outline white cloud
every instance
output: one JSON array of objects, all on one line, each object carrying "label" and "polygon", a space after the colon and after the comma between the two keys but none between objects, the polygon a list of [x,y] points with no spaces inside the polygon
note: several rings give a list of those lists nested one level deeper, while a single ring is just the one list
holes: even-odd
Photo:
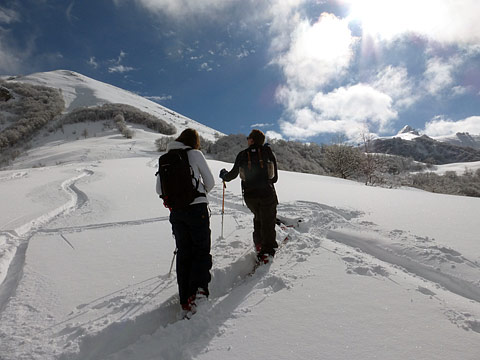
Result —
[{"label": "white cloud", "polygon": [[353,139],[358,137],[363,127],[363,125],[351,120],[339,119],[332,120],[324,118],[319,114],[307,108],[296,110],[294,116],[295,120],[294,122],[286,121],[280,121],[280,127],[283,134],[293,139],[300,139],[304,140],[317,135],[331,133],[329,134],[341,133],[346,134],[348,138]]},{"label": "white cloud", "polygon": [[167,100],[171,100],[172,98],[172,96],[170,95],[164,95],[160,96],[145,96],[145,98],[146,98],[153,101],[158,102],[166,101]]},{"label": "white cloud", "polygon": [[5,74],[10,74],[14,75],[18,73],[19,69],[19,58],[1,43],[1,38],[0,40],[0,73]]},{"label": "white cloud", "polygon": [[391,121],[397,118],[397,113],[392,108],[392,98],[386,94],[379,91],[367,85],[362,84],[358,84],[353,86],[339,88],[330,93],[326,94],[320,93],[316,95],[312,102],[313,108],[321,114],[323,118],[332,119],[346,120],[357,123],[369,123],[378,125],[381,131],[388,129]]},{"label": "white cloud", "polygon": [[348,67],[353,56],[353,52],[352,48],[355,42],[353,37],[346,21],[340,19],[331,14],[324,13],[317,22],[312,25],[306,20],[300,22],[292,35],[289,51],[278,56],[277,62],[281,67],[287,79],[288,86],[303,89],[317,89],[327,84],[331,81],[343,75]]},{"label": "white cloud", "polygon": [[20,21],[20,15],[15,11],[14,10],[5,8],[0,6],[0,24],[9,24],[11,23]]},{"label": "white cloud", "polygon": [[[9,38],[9,32],[0,27],[0,73],[9,74],[15,74],[20,71],[22,60],[29,51],[28,49],[23,52],[13,47]],[[0,6],[0,24],[9,24],[20,21],[20,15],[14,10],[5,8]]]},{"label": "white cloud", "polygon": [[470,87],[460,86],[454,86],[452,89],[453,94],[458,96],[463,95],[471,91],[471,89]]},{"label": "white cloud", "polygon": [[199,69],[199,71],[205,71],[209,72],[213,70],[207,62],[203,62],[205,63],[200,64]]},{"label": "white cloud", "polygon": [[382,39],[390,40],[399,35],[413,32],[424,35],[435,41],[453,43],[479,44],[480,38],[480,23],[477,18],[480,11],[480,2],[476,0],[388,0],[342,0],[350,4],[351,8],[350,18],[361,22],[365,32],[376,36]]},{"label": "white cloud", "polygon": [[392,107],[392,101],[391,97],[365,84],[358,84],[348,87],[341,87],[327,94],[319,93],[315,96],[312,102],[312,108],[305,107],[292,112],[293,122],[281,121],[280,125],[283,133],[291,138],[304,139],[327,133],[344,133],[350,139],[356,139],[367,124],[380,132],[390,131],[391,122],[397,118],[397,113]]},{"label": "white cloud", "polygon": [[[163,13],[174,18],[180,18],[186,16],[197,15],[210,15],[221,10],[230,4],[234,3],[238,0],[135,0],[135,2],[143,6],[149,10],[155,12]],[[122,0],[114,0],[117,4],[122,2]]]},{"label": "white cloud", "polygon": [[[355,58],[359,39],[355,37],[350,29],[352,17],[340,18],[332,14],[322,14],[316,23],[311,21],[310,5],[326,3],[330,1],[296,0],[113,0],[117,2],[134,1],[154,13],[161,13],[185,22],[189,15],[204,22],[206,17],[221,19],[233,31],[249,28],[269,37],[270,64],[277,65],[282,72],[285,81],[277,88],[276,100],[286,108],[282,117],[281,128],[285,136],[305,138],[323,133],[342,132],[351,137],[368,123],[373,131],[386,132],[398,117],[398,112],[410,108],[427,95],[460,95],[467,90],[456,81],[457,70],[464,58],[472,57],[480,51],[480,22],[476,19],[480,9],[480,0],[335,0],[351,5],[357,16],[356,20],[363,28],[362,34],[376,41],[389,41],[404,35],[420,34],[420,52],[424,49],[424,40],[428,38],[438,51],[425,54],[434,57],[428,61],[423,77],[414,75],[418,70],[417,64],[399,59],[396,66],[381,63],[391,58],[389,51],[394,47],[392,43],[375,48],[379,51],[373,62],[355,62]],[[213,50],[216,56],[246,56],[250,50],[238,51],[223,46]],[[213,62],[194,53],[189,53],[189,57],[197,62],[200,70],[211,71]],[[439,57],[446,54],[445,50],[460,49],[462,54],[445,58]],[[458,43],[461,47],[443,47],[440,43]],[[411,43],[395,42],[395,49],[404,44],[410,48]],[[364,76],[373,70],[377,74],[369,79]],[[360,64],[359,73],[348,73],[357,70],[356,64]],[[371,66],[383,66],[376,69]]]},{"label": "white cloud", "polygon": [[252,53],[254,53],[254,51],[250,51],[245,49],[243,49],[235,56],[239,59],[241,59],[247,57]]},{"label": "white cloud", "polygon": [[22,55],[8,45],[7,41],[0,31],[0,73],[13,75],[17,73],[20,68],[21,59]]},{"label": "white cloud", "polygon": [[401,109],[410,107],[420,98],[420,94],[416,91],[414,81],[409,78],[407,70],[405,67],[399,67],[387,66],[378,73],[375,79],[371,84],[372,87],[386,94],[392,98],[395,108]]},{"label": "white cloud", "polygon": [[96,60],[95,57],[90,57],[90,58],[87,63],[94,68],[97,69],[99,65]]},{"label": "white cloud", "polygon": [[72,1],[67,8],[66,12],[66,16],[69,22],[72,22],[74,20],[78,20],[78,18],[74,16],[73,15],[73,8],[75,4],[75,1]]},{"label": "white cloud", "polygon": [[258,123],[250,125],[251,128],[266,127],[272,126],[275,124],[271,123]]},{"label": "white cloud", "polygon": [[452,72],[460,65],[461,61],[459,58],[455,57],[450,59],[446,62],[444,60],[435,57],[428,60],[426,69],[424,75],[426,82],[425,87],[428,93],[435,95],[453,84],[454,78]]},{"label": "white cloud", "polygon": [[[161,13],[174,18],[183,20],[187,17],[196,17],[222,18],[231,14],[237,17],[241,16],[245,27],[248,27],[247,23],[255,22],[256,23],[271,21],[275,23],[281,22],[285,23],[289,20],[284,16],[303,3],[308,2],[312,0],[113,0],[115,4],[119,5],[124,2],[129,1],[133,1],[143,7],[154,13]],[[233,11],[228,10],[233,9]]]},{"label": "white cloud", "polygon": [[126,53],[122,50],[121,49],[119,56],[116,61],[118,63],[120,63],[126,55]]},{"label": "white cloud", "polygon": [[426,123],[424,132],[429,136],[448,136],[456,134],[458,132],[468,132],[474,135],[480,135],[480,116],[472,116],[465,119],[457,121],[444,119],[443,117],[437,117],[430,121]]},{"label": "white cloud", "polygon": [[121,65],[119,65],[109,66],[108,71],[111,73],[123,73],[131,71],[136,69],[132,67]]},{"label": "white cloud", "polygon": [[266,138],[273,140],[283,140],[283,136],[279,133],[274,131],[267,131],[265,134]]},{"label": "white cloud", "polygon": [[[286,79],[286,84],[279,87],[276,93],[276,98],[287,110],[283,120],[279,123],[285,135],[294,138],[304,139],[321,133],[342,131],[348,127],[343,124],[357,120],[342,118],[348,110],[341,111],[341,106],[335,106],[341,102],[345,91],[350,95],[355,88],[346,90],[342,88],[335,92],[326,95],[319,91],[333,82],[341,80],[348,70],[354,55],[353,49],[357,40],[351,33],[347,22],[331,14],[323,13],[317,21],[312,24],[307,20],[301,20],[294,15],[293,20],[296,25],[287,47],[281,35],[274,40],[279,42],[273,45],[272,49],[280,51],[274,62],[280,66]],[[353,111],[348,117],[352,118]],[[315,109],[311,109],[312,104]]]},{"label": "white cloud", "polygon": [[313,89],[302,89],[290,88],[286,85],[282,85],[277,88],[275,96],[277,101],[283,105],[289,111],[294,111],[297,109],[302,108],[309,105],[317,92]]},{"label": "white cloud", "polygon": [[269,23],[270,29],[270,35],[272,36],[270,48],[273,54],[276,54],[286,52],[290,46],[291,40],[291,35],[303,19],[298,12],[298,10],[302,4],[308,2],[308,0],[271,0],[263,15],[264,21]]},{"label": "white cloud", "polygon": [[113,59],[109,60],[109,62],[115,64],[108,67],[108,71],[111,73],[122,73],[129,72],[133,70],[136,70],[132,67],[123,65],[121,63],[126,56],[128,54],[121,50],[119,55],[117,59]]}]

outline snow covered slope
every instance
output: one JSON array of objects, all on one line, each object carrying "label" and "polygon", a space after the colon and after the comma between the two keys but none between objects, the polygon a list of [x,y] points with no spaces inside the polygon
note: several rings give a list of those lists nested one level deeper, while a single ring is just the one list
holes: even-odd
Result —
[{"label": "snow covered slope", "polygon": [[438,137],[434,138],[438,141],[442,142],[446,142],[454,145],[466,147],[471,147],[475,149],[480,149],[480,135],[472,135],[468,133],[457,133],[453,136]]},{"label": "snow covered slope", "polygon": [[[128,127],[136,133],[132,139],[127,140],[121,136],[116,128],[105,128],[102,122],[64,124],[59,131],[51,132],[45,130],[37,135],[30,145],[30,149],[19,157],[14,164],[5,168],[25,168],[49,166],[86,160],[96,160],[142,156],[156,152],[155,140],[165,136],[145,127],[140,125],[127,123]],[[67,113],[80,107],[98,106],[107,103],[120,103],[130,105],[155,116],[175,126],[177,133],[173,136],[177,136],[186,128],[191,127],[196,129],[203,138],[213,141],[223,134],[147,99],[111,85],[103,83],[71,71],[59,70],[50,72],[38,73],[26,76],[21,76],[9,81],[17,81],[60,89],[65,101]],[[82,138],[89,138],[88,145],[83,142],[77,142]],[[66,142],[72,143],[67,147],[58,146]]]},{"label": "snow covered slope", "polygon": [[215,134],[223,135],[217,131],[184,116],[154,102],[133,93],[119,88],[87,77],[76,72],[65,70],[58,70],[49,72],[37,73],[31,75],[15,77],[15,81],[24,82],[36,85],[41,85],[61,89],[65,102],[66,112],[70,112],[75,109],[81,107],[87,107],[101,105],[107,103],[120,103],[133,106],[173,124],[177,129],[178,135],[184,128],[193,127],[205,138],[211,140],[215,140]]},{"label": "snow covered slope", "polygon": [[[277,228],[277,239],[281,245],[273,264],[248,275],[253,265],[252,216],[242,202],[238,179],[227,185],[223,234],[221,238],[222,185],[218,183],[210,194],[213,266],[210,301],[189,321],[177,321],[178,303],[175,274],[168,276],[174,248],[168,214],[154,192],[154,173],[158,155],[149,148],[149,132],[138,132],[135,147],[130,140],[106,136],[59,142],[48,151],[57,153],[58,164],[37,168],[19,168],[0,172],[0,359],[5,360],[32,359],[140,359],[349,359],[477,359],[480,352],[480,221],[480,199],[442,195],[409,189],[381,189],[333,178],[281,171],[278,185],[279,215],[292,220],[303,219],[299,228]],[[214,175],[231,164],[209,160]],[[62,156],[83,149],[82,157],[65,163]],[[110,155],[104,159],[99,156],[101,147]]]},{"label": "snow covered slope", "polygon": [[[127,139],[101,128],[89,127],[88,132],[97,136],[77,137],[84,124],[64,128],[66,132],[48,135],[0,175],[0,360],[150,360],[299,359],[478,360],[480,352],[480,221],[480,199],[436,194],[412,189],[383,189],[335,178],[280,171],[277,191],[279,199],[278,214],[299,227],[277,227],[278,252],[273,263],[249,275],[253,267],[252,216],[242,201],[239,179],[227,184],[225,210],[222,222],[222,185],[219,181],[209,195],[213,266],[210,299],[191,320],[177,320],[179,310],[175,270],[169,275],[174,248],[168,211],[155,194],[155,174],[158,155],[152,141],[159,135],[137,126],[135,139]],[[96,85],[93,97],[67,75],[72,102],[92,103],[103,96]],[[216,177],[221,168],[233,165],[211,160],[207,161]]]}]

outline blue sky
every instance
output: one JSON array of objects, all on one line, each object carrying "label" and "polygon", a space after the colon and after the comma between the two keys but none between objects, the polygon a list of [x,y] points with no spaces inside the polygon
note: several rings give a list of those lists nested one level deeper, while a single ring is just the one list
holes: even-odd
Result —
[{"label": "blue sky", "polygon": [[12,75],[63,69],[72,70],[145,96],[206,125],[226,133],[248,133],[252,127],[259,127],[272,137],[327,142],[340,133],[353,140],[366,131],[383,136],[393,135],[407,123],[430,136],[450,135],[460,131],[480,135],[480,23],[477,18],[480,11],[478,0],[144,0],[4,0],[0,6],[0,73]]}]

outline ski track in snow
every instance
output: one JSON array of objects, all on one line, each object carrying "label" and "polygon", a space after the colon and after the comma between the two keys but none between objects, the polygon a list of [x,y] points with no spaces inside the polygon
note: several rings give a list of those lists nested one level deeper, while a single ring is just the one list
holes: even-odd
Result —
[{"label": "ski track in snow", "polygon": [[[441,271],[440,269],[425,265],[407,257],[399,255],[391,251],[382,248],[367,239],[358,236],[352,235],[338,231],[329,231],[326,237],[354,248],[357,248],[366,253],[373,256],[378,259],[387,263],[404,268],[407,271],[439,285],[456,294],[480,303],[480,287],[472,283]],[[361,267],[356,267],[353,271],[359,274],[363,272],[367,273],[370,269],[366,269]],[[452,260],[457,263],[462,261],[460,253]],[[452,251],[446,251],[447,260]],[[376,270],[375,273],[381,274],[382,270]],[[480,270],[480,266],[477,266],[477,270]]]},{"label": "ski track in snow", "polygon": [[[214,257],[229,260],[226,266],[212,269],[211,298],[190,321],[178,321],[177,317],[179,305],[177,295],[172,295],[154,310],[141,313],[142,302],[130,304],[120,310],[118,320],[94,332],[87,333],[82,327],[68,326],[58,334],[69,334],[68,341],[77,341],[77,345],[59,357],[64,360],[77,359],[123,359],[141,352],[143,342],[153,336],[159,339],[157,351],[166,359],[185,359],[194,357],[205,350],[212,338],[223,332],[227,321],[248,314],[256,304],[244,305],[259,292],[265,298],[283,289],[288,289],[295,280],[306,275],[301,271],[296,272],[294,267],[307,261],[309,257],[318,252],[327,251],[335,253],[346,263],[346,273],[375,277],[396,282],[389,277],[394,270],[400,267],[406,271],[429,280],[432,285],[428,287],[420,287],[416,290],[428,296],[439,297],[430,288],[443,287],[449,276],[429,277],[426,268],[420,273],[421,265],[407,266],[407,258],[393,254],[387,259],[380,251],[358,251],[363,248],[361,237],[351,242],[336,229],[358,227],[360,223],[352,224],[363,215],[356,211],[335,208],[312,202],[298,201],[292,204],[279,204],[278,213],[292,219],[300,218],[304,220],[298,229],[277,228],[277,239],[281,244],[274,263],[271,267],[260,268],[252,277],[248,274],[254,263],[250,234],[251,228],[251,216],[240,196],[229,196],[225,203],[225,217],[232,217],[237,226],[231,234],[224,234],[224,238],[212,239],[212,253]],[[467,330],[479,331],[479,322],[470,315],[447,308],[444,313],[451,322]],[[149,297],[168,288],[176,290],[176,280],[165,276],[151,279]],[[210,193],[212,216],[220,216],[221,192],[217,187]],[[79,312],[88,307],[97,307],[126,298],[117,294],[96,305],[91,304],[80,307]],[[463,261],[461,255],[444,248],[444,253],[455,257],[457,264]],[[374,257],[374,261],[366,258],[366,254]],[[119,225],[136,225],[126,222]],[[344,246],[344,250],[339,250],[339,244]],[[367,228],[373,224],[364,223]],[[151,221],[167,220],[158,218]],[[469,295],[456,291],[462,296]],[[283,243],[287,236],[289,241]]]},{"label": "ski track in snow", "polygon": [[[225,216],[236,223],[235,230],[221,238],[212,239],[212,256],[217,260],[212,271],[211,295],[209,300],[190,321],[178,321],[178,300],[175,275],[155,276],[78,306],[64,319],[56,319],[49,328],[42,331],[56,346],[65,350],[62,354],[56,354],[57,358],[64,360],[126,359],[134,352],[141,353],[142,343],[153,337],[162,339],[157,349],[164,359],[189,359],[203,352],[213,338],[225,330],[225,323],[232,319],[245,316],[258,304],[249,300],[271,296],[279,291],[290,288],[295,281],[309,274],[295,268],[305,263],[314,254],[326,251],[336,254],[345,265],[345,270],[348,274],[374,277],[379,280],[396,282],[392,274],[400,269],[426,281],[415,290],[445,304],[445,316],[453,323],[463,329],[480,333],[480,321],[470,314],[451,309],[439,293],[444,289],[480,303],[480,283],[457,278],[444,271],[445,266],[469,266],[474,274],[480,274],[480,266],[451,249],[430,244],[431,240],[396,230],[381,235],[402,240],[386,250],[370,239],[368,233],[379,233],[374,224],[361,221],[362,213],[354,210],[340,209],[313,202],[300,201],[278,205],[278,214],[288,219],[303,219],[297,229],[277,227],[277,238],[280,246],[273,265],[259,268],[253,275],[249,275],[254,263],[251,235],[251,215],[240,196],[229,195],[225,202]],[[84,168],[81,174],[63,182],[61,188],[69,194],[71,199],[65,204],[16,229],[0,233],[0,245],[6,249],[0,257],[3,270],[8,262],[8,270],[0,287],[0,315],[21,279],[29,239],[37,233],[68,233],[123,226],[133,226],[162,221],[168,221],[168,217],[45,229],[46,225],[59,216],[69,216],[89,202],[88,196],[77,188],[75,182],[94,173]],[[212,216],[221,216],[222,190],[218,185],[209,196]],[[161,294],[172,294],[152,309],[151,302]],[[423,253],[434,266],[418,261]],[[434,267],[441,263],[444,268]],[[93,312],[99,315],[92,319]]]},{"label": "ski track in snow", "polygon": [[[88,196],[76,187],[75,183],[84,177],[93,175],[93,171],[86,169],[78,170],[82,174],[66,180],[60,184],[61,190],[69,194],[70,200],[66,203],[42,215],[15,229],[0,232],[0,245],[3,245],[0,254],[0,313],[3,311],[10,296],[14,293],[22,275],[22,270],[25,260],[25,256],[29,240],[36,233],[42,231],[42,227],[60,216],[65,216],[74,211],[81,208],[88,200]],[[22,173],[22,177],[29,175],[26,173]],[[15,174],[8,179],[16,178]]]}]

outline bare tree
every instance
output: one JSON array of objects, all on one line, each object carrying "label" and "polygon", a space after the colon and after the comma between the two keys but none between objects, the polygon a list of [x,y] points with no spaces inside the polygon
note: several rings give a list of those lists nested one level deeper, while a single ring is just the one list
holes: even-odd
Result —
[{"label": "bare tree", "polygon": [[325,158],[328,167],[332,173],[344,179],[350,178],[357,174],[361,167],[361,154],[358,149],[348,145],[344,144],[333,144],[335,145],[325,146]]},{"label": "bare tree", "polygon": [[364,129],[361,134],[363,150],[361,165],[361,170],[365,178],[365,185],[373,185],[378,182],[382,181],[383,177],[381,173],[383,166],[383,162],[382,157],[372,153],[374,135],[370,133],[366,125]]}]

